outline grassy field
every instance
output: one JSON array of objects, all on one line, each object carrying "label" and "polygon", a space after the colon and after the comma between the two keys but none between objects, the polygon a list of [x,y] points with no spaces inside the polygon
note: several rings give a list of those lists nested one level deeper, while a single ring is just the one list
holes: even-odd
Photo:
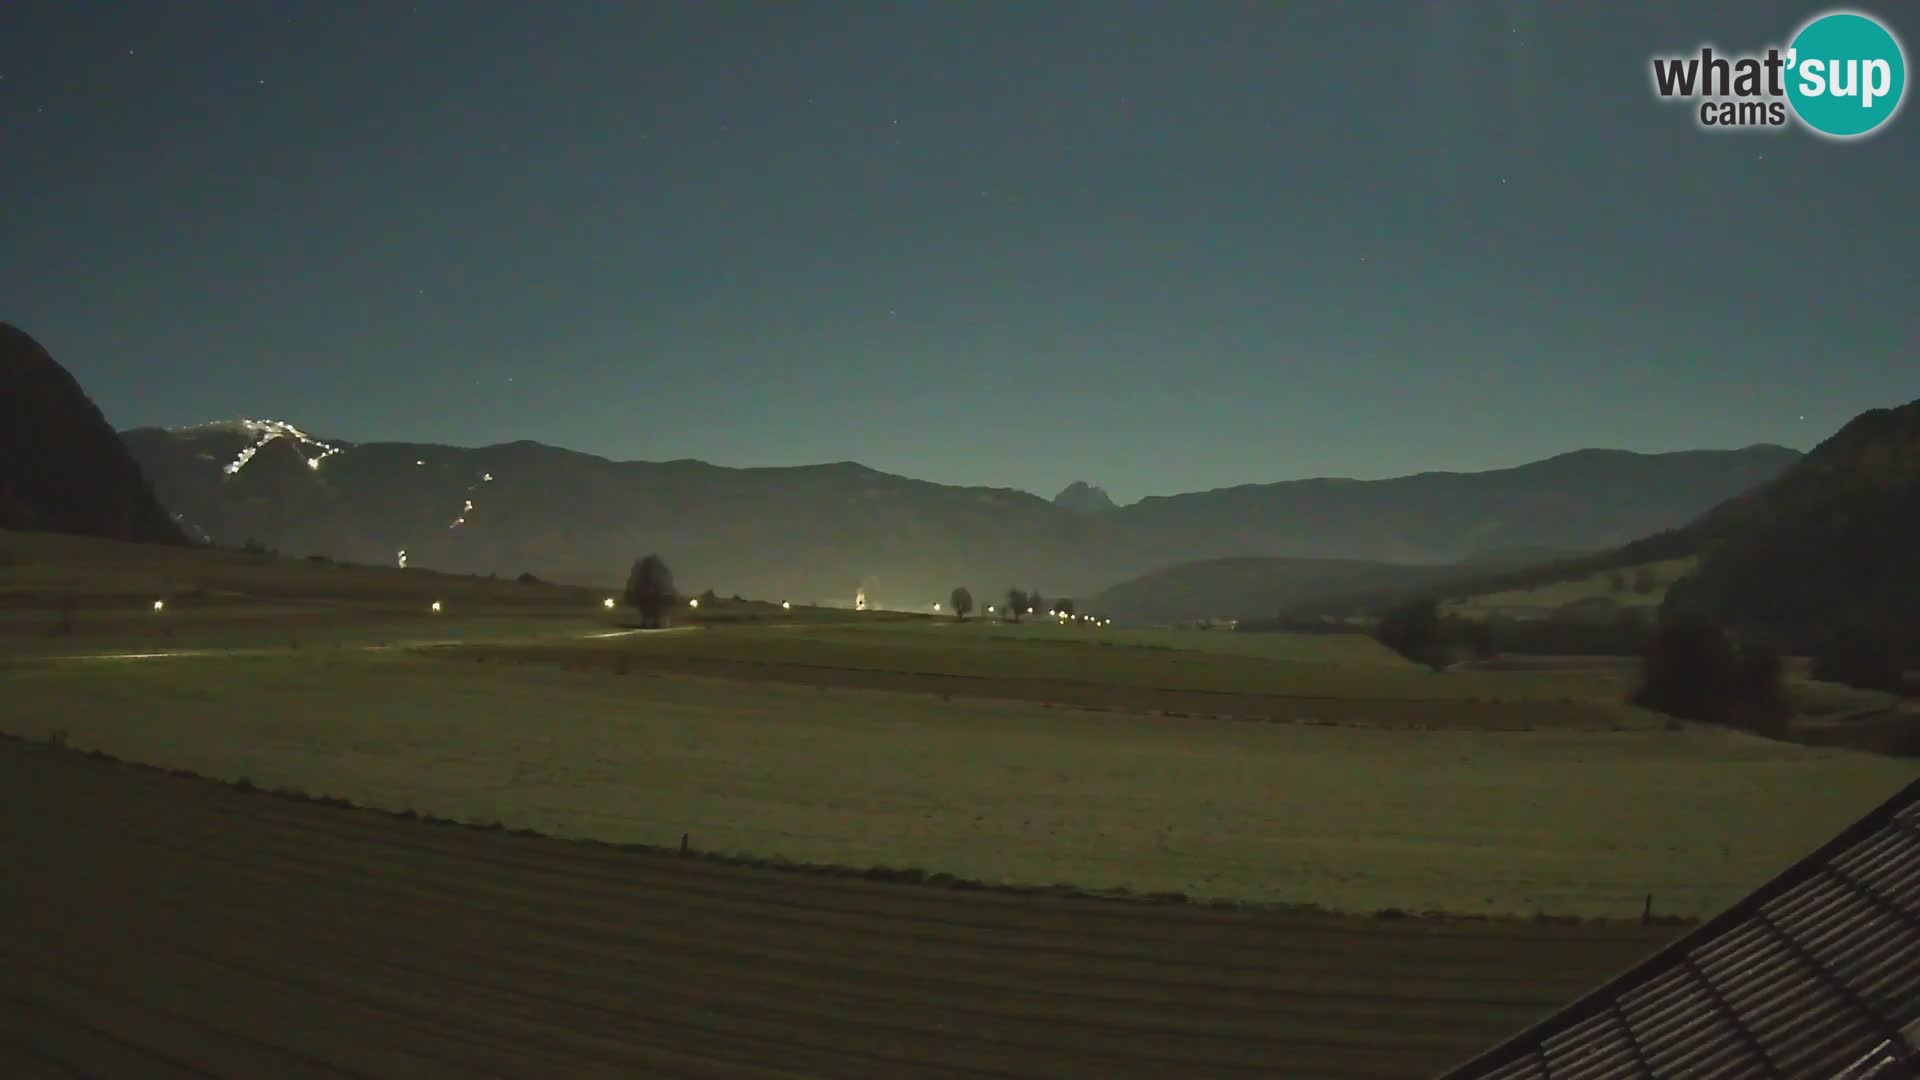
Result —
[{"label": "grassy field", "polygon": [[12,1075],[668,1075],[692,1077],[900,1076],[1208,1076],[1421,1077],[1461,1060],[1628,965],[1674,933],[1662,927],[1400,921],[1004,895],[775,872],[410,821],[284,799],[0,740],[0,784],[11,812],[0,816],[0,856],[19,871],[1,892],[0,1063]]},{"label": "grassy field", "polygon": [[923,620],[896,626],[871,627],[857,623],[814,626],[803,632],[780,626],[742,627],[728,633],[666,635],[636,640],[608,639],[593,647],[610,654],[897,673],[998,681],[1039,680],[1134,689],[1184,690],[1219,694],[1407,702],[1523,702],[1586,706],[1603,702],[1610,717],[1625,691],[1620,672],[1560,668],[1520,672],[1455,672],[1439,675],[1406,661],[1361,635],[1279,634],[1013,626]]},{"label": "grassy field", "polygon": [[[1633,922],[1647,894],[1667,916],[1711,913],[1786,865],[1915,775],[1914,762],[1668,724],[1619,704],[1633,673],[1620,663],[1510,661],[1436,676],[1356,636],[1157,631],[940,619],[723,602],[677,611],[673,630],[636,633],[588,589],[0,534],[0,732],[67,748],[0,740],[0,858],[25,869],[0,894],[0,1061],[20,1072],[184,1073],[661,1072],[683,1075],[1423,1075],[1465,1056],[1623,967],[1673,932]],[[81,749],[256,787],[615,845],[691,848],[695,860],[495,831],[453,829],[92,760]],[[1902,722],[1888,701],[1796,680],[1796,699],[1811,723]],[[736,864],[858,868],[868,880]]]},{"label": "grassy field", "polygon": [[[700,849],[857,866],[908,866],[996,882],[1074,885],[1364,911],[1390,907],[1475,913],[1633,916],[1648,892],[1662,911],[1698,916],[1728,903],[1913,776],[1912,764],[1839,750],[1816,751],[1714,730],[1432,731],[1171,718],[981,699],[584,667],[486,662],[488,651],[457,648],[416,653],[351,651],[48,662],[8,670],[8,731],[214,776],[343,797],[372,806],[491,821],[569,836],[668,845],[687,832]],[[645,646],[722,632],[692,631],[644,638]]]}]

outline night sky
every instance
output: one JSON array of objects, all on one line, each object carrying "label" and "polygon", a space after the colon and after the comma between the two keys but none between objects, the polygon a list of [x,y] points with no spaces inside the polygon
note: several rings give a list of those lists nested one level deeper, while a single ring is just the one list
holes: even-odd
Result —
[{"label": "night sky", "polygon": [[[1120,498],[1319,475],[1363,477],[1511,465],[1588,445],[1649,450],[1815,443],[1860,410],[1920,398],[1920,117],[1911,102],[1881,135],[1842,145],[1798,131],[1711,136],[1649,90],[1651,54],[1778,45],[1820,5],[1467,3],[668,3],[88,4],[0,4],[0,316],[40,338],[121,427],[249,416],[289,420],[321,436],[482,444],[528,438],[614,457],[767,465],[852,460],[921,479],[1053,491],[1078,478]],[[1920,39],[1915,8],[1881,4],[1910,57]]]}]

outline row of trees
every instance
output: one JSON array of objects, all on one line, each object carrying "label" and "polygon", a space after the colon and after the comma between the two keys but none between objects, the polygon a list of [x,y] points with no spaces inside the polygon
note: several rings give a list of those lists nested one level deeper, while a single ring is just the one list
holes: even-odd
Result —
[{"label": "row of trees", "polygon": [[[1014,622],[1019,622],[1025,614],[1046,611],[1050,613],[1063,613],[1071,617],[1076,611],[1074,601],[1068,597],[1050,602],[1038,591],[1010,588],[1006,594],[1003,614]],[[964,587],[957,587],[950,594],[950,604],[958,620],[963,621],[975,610],[975,602],[969,590]]]},{"label": "row of trees", "polygon": [[[623,596],[623,603],[639,612],[642,628],[658,628],[667,611],[677,603],[678,597],[670,570],[658,555],[650,554],[635,562],[631,568]],[[1037,612],[1048,603],[1039,592],[1011,589],[1007,593],[1007,611],[1016,623],[1029,608]],[[957,619],[963,621],[975,611],[975,602],[970,590],[963,586],[952,590],[949,601]],[[1072,599],[1055,600],[1049,610],[1074,614],[1074,605]],[[706,603],[714,598],[710,589],[701,599]]]}]

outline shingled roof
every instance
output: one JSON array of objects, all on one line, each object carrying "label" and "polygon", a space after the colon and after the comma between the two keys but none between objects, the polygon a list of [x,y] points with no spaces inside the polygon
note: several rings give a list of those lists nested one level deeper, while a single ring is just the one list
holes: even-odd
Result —
[{"label": "shingled roof", "polygon": [[1709,1078],[1816,1077],[1826,1080],[1882,1080],[1920,1076],[1920,845],[1920,781],[1914,783],[1802,861],[1641,964],[1541,1023],[1446,1074],[1443,1080],[1558,1080],[1663,1077]]}]

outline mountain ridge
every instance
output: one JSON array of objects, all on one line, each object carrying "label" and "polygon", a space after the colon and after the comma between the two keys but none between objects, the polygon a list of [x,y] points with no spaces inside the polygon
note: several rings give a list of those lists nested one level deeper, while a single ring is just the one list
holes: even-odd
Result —
[{"label": "mountain ridge", "polygon": [[1798,459],[1791,450],[1685,452],[1674,458],[1613,451],[1571,468],[1591,507],[1574,514],[1533,462],[1498,471],[1371,481],[1280,481],[1217,493],[1185,493],[1088,514],[1015,488],[949,485],[891,474],[855,461],[793,466],[723,466],[697,460],[621,461],[525,439],[473,448],[409,442],[353,442],[317,437],[283,421],[253,421],[289,433],[265,440],[236,472],[223,473],[268,427],[133,428],[121,436],[153,478],[164,503],[223,544],[253,539],[285,551],[380,563],[407,551],[409,564],[463,572],[534,573],[549,580],[604,584],[645,551],[661,552],[685,586],[800,600],[848,598],[862,581],[884,606],[928,606],[960,583],[990,593],[1014,584],[1079,597],[1164,565],[1211,557],[1266,556],[1442,563],[1497,549],[1594,549],[1614,538],[1678,523]]}]

